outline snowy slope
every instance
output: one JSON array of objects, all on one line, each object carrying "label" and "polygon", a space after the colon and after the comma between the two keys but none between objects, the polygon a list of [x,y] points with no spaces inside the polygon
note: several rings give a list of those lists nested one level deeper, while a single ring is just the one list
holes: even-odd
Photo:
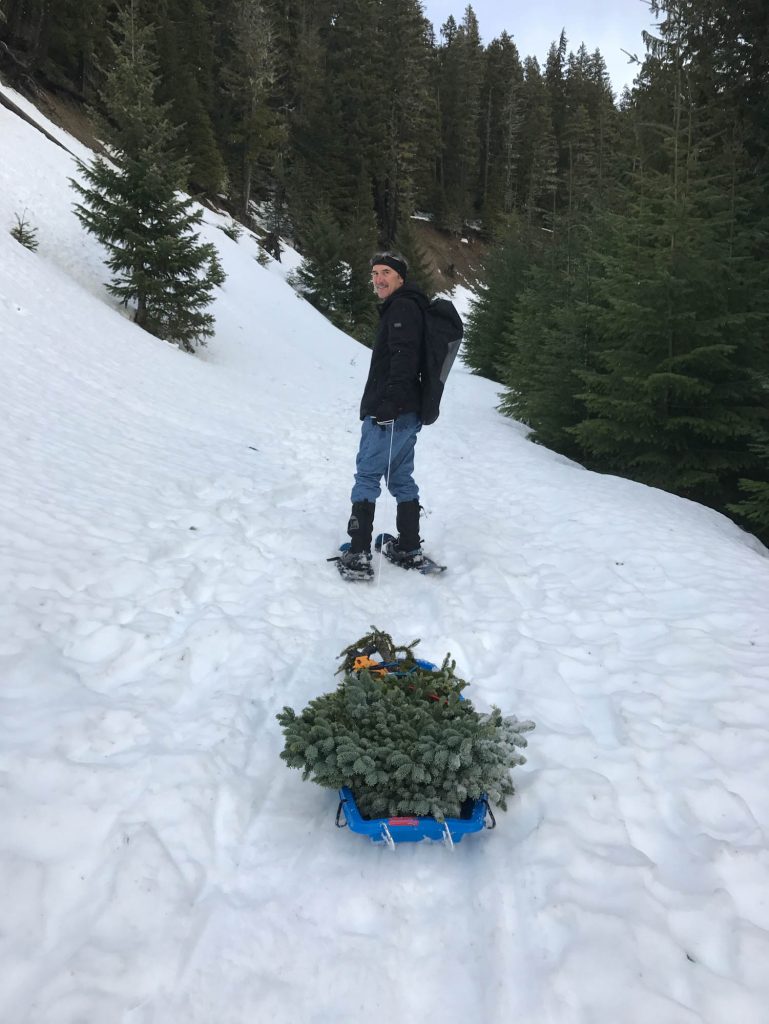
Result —
[{"label": "snowy slope", "polygon": [[[440,580],[409,576],[386,564],[375,586],[345,585],[325,560],[344,536],[367,351],[331,327],[287,286],[278,268],[261,268],[252,239],[229,240],[207,213],[205,235],[218,244],[229,277],[216,301],[217,335],[203,356],[190,357],[138,330],[107,297],[99,250],[71,214],[72,158],[19,119],[0,109],[0,818],[0,1020],[5,1024],[335,1024],[371,1019],[534,1024],[764,1024],[769,1018],[769,676],[767,551],[722,516],[675,497],[616,478],[597,476],[525,440],[523,429],[495,413],[496,386],[456,370],[438,424],[421,433],[416,454],[428,550],[451,567]],[[421,635],[425,656],[453,654],[477,702],[537,720],[515,798],[493,832],[466,840],[453,853],[440,846],[400,847],[394,854],[333,826],[336,799],[282,766],[276,712],[333,687],[338,652],[374,623],[405,641]],[[9,238],[14,214],[25,210],[41,241],[34,255]],[[392,528],[393,504],[382,499],[376,524]]]}]

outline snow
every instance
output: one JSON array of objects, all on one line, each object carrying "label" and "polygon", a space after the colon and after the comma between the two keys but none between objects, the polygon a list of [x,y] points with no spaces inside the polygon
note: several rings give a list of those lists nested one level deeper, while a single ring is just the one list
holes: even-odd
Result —
[{"label": "snow", "polygon": [[[216,300],[217,334],[204,354],[192,358],[138,330],[106,294],[100,252],[71,213],[73,158],[3,108],[0,177],[0,624],[0,1018],[4,1024],[331,1024],[376,1019],[533,1024],[766,1024],[769,1001],[769,645],[769,562],[765,548],[719,514],[662,492],[589,471],[525,440],[525,428],[495,413],[497,386],[455,368],[439,422],[421,433],[416,453],[427,550],[451,567],[440,579],[413,577],[385,564],[378,585],[346,585],[325,560],[344,536],[368,351],[336,330],[290,289],[276,265],[258,266],[254,238],[228,239],[206,212],[205,235],[218,246],[228,277]],[[339,651],[375,623],[436,661],[451,650],[477,704],[537,721],[515,796],[495,831],[468,838],[454,850],[427,844],[388,850],[333,826],[337,799],[283,766],[276,713],[333,687]],[[23,208],[40,241],[34,255],[7,233]],[[376,524],[392,528],[394,505],[382,498]]]}]

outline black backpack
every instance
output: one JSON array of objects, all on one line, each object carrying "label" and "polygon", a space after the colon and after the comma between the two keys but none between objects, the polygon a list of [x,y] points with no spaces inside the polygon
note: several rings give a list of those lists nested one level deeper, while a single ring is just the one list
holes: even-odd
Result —
[{"label": "black backpack", "polygon": [[424,311],[424,344],[420,371],[421,381],[421,420],[424,425],[430,425],[438,419],[441,399],[448,374],[459,350],[463,335],[463,325],[458,313],[452,302],[446,299],[437,298],[432,300]]}]

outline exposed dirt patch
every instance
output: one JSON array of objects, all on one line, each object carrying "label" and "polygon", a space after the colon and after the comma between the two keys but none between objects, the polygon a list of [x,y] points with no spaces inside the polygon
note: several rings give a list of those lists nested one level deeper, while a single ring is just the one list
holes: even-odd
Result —
[{"label": "exposed dirt patch", "polygon": [[41,89],[35,100],[36,104],[44,115],[83,144],[100,153],[101,147],[94,133],[91,121],[85,107],[74,100],[45,89]]},{"label": "exposed dirt patch", "polygon": [[485,267],[489,246],[479,238],[475,232],[470,232],[460,237],[453,236],[446,232],[439,230],[426,220],[414,219],[411,223],[418,240],[432,264],[437,277],[447,288],[462,283],[476,292],[485,275]]}]

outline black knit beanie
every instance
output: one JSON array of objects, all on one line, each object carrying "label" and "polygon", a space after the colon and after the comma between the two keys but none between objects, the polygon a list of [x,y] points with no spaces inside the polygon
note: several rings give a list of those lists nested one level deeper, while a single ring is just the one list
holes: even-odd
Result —
[{"label": "black knit beanie", "polygon": [[396,271],[405,281],[408,273],[408,264],[405,258],[399,254],[388,252],[375,254],[369,263],[372,268],[376,265],[385,265]]}]

